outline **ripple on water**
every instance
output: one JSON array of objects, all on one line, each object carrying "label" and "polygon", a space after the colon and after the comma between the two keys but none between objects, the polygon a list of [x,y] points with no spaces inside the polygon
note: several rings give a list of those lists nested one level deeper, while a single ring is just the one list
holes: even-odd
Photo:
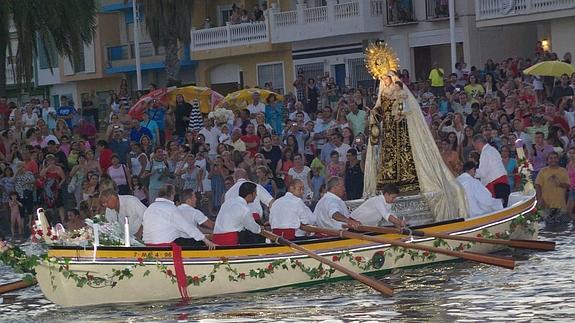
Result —
[{"label": "ripple on water", "polygon": [[[502,321],[525,322],[536,320],[568,321],[575,317],[575,276],[572,269],[575,256],[575,240],[573,228],[559,232],[542,232],[542,238],[556,241],[558,245],[555,252],[535,252],[513,251],[519,260],[514,271],[470,262],[457,262],[414,269],[398,270],[382,278],[396,289],[394,298],[382,297],[371,289],[359,283],[352,281],[318,285],[304,288],[286,288],[273,292],[230,295],[195,300],[187,305],[171,302],[96,306],[83,309],[58,307],[43,298],[37,286],[20,291],[11,296],[2,295],[7,303],[0,305],[0,321],[36,322],[42,321],[165,321],[236,322],[338,322],[423,321],[444,322],[448,321],[469,322]],[[21,278],[6,267],[0,267],[0,284]]]}]

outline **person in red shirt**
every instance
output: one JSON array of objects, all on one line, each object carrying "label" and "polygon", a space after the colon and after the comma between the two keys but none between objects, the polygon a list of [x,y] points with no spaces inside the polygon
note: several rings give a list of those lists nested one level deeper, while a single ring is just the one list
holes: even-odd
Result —
[{"label": "person in red shirt", "polygon": [[244,142],[246,146],[246,150],[250,152],[253,157],[259,150],[260,142],[260,138],[255,133],[255,126],[251,123],[246,126],[246,135],[242,135],[240,139]]},{"label": "person in red shirt", "polygon": [[1,97],[0,98],[0,114],[1,122],[0,124],[3,130],[8,128],[8,123],[11,112],[11,110],[7,103],[7,97],[3,96]]},{"label": "person in red shirt", "polygon": [[101,140],[97,142],[97,151],[99,151],[99,161],[102,172],[106,173],[108,168],[111,166],[112,162],[112,157],[113,153],[111,149],[109,147],[108,149],[108,144],[105,140]]},{"label": "person in red shirt", "polygon": [[25,169],[28,171],[32,172],[35,176],[38,175],[39,171],[39,167],[37,162],[32,158],[32,155],[30,150],[34,148],[30,146],[21,151]]}]

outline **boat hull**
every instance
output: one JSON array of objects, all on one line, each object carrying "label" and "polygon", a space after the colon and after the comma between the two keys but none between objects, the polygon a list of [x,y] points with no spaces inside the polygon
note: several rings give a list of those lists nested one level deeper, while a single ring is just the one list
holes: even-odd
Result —
[{"label": "boat hull", "polygon": [[[49,252],[49,257],[56,257],[56,262],[45,261],[36,267],[37,279],[44,295],[51,301],[62,306],[80,306],[100,304],[162,301],[181,298],[176,280],[171,248],[103,248],[98,250],[74,248],[52,248]],[[213,250],[184,250],[182,254],[185,272],[188,277],[187,293],[192,298],[274,289],[282,287],[323,282],[348,278],[339,272],[331,272],[329,267],[319,267],[319,262],[286,247],[269,245],[257,248],[228,248]],[[393,269],[425,265],[456,259],[449,256],[410,251],[385,245],[352,239],[330,239],[301,243],[307,248],[354,271],[369,274],[383,273]],[[514,224],[521,215],[532,213],[536,199],[532,197],[498,213],[465,221],[436,225],[422,229],[427,232],[445,232],[474,237],[479,234],[504,235],[511,231],[511,239],[537,239],[536,222],[518,226]],[[417,244],[482,253],[492,253],[505,248],[499,245],[483,244],[462,244],[458,241],[425,238],[411,241]],[[406,238],[396,235],[380,235],[388,239]],[[130,273],[124,276],[117,274],[123,270]],[[64,265],[61,259],[68,259]]]}]

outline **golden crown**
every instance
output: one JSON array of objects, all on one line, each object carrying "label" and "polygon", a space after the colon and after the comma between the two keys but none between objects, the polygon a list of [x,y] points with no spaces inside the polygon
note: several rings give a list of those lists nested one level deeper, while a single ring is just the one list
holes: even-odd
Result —
[{"label": "golden crown", "polygon": [[387,76],[390,71],[397,71],[399,67],[399,60],[396,55],[392,48],[383,42],[379,42],[375,43],[370,43],[365,51],[365,61],[367,70],[371,74],[374,79],[382,79]]}]

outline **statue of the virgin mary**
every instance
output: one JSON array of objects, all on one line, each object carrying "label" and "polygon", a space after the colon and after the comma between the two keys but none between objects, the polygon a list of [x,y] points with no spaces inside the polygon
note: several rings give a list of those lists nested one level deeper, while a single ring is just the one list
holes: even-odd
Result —
[{"label": "statue of the virgin mary", "polygon": [[364,197],[367,198],[376,194],[386,183],[393,183],[399,186],[401,193],[421,194],[428,204],[436,221],[467,216],[467,206],[463,190],[452,175],[442,158],[425,121],[418,102],[408,88],[404,86],[394,73],[399,67],[397,59],[391,48],[383,44],[371,44],[366,53],[366,63],[368,70],[379,81],[378,99],[369,116],[369,136],[364,179]]}]

